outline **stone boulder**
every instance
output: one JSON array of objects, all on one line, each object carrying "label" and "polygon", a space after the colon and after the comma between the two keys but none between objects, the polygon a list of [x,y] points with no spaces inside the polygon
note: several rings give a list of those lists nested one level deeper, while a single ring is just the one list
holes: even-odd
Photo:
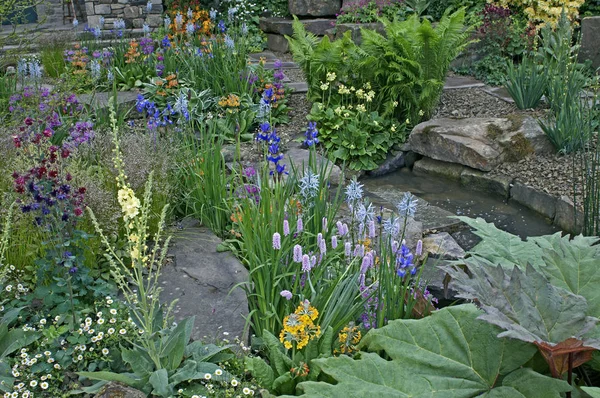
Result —
[{"label": "stone boulder", "polygon": [[115,382],[110,382],[105,385],[99,393],[94,396],[94,398],[145,398],[148,396],[141,391],[125,385]]},{"label": "stone boulder", "polygon": [[[293,19],[274,17],[264,17],[259,19],[259,27],[263,32],[272,34],[293,36],[293,27],[292,29]],[[332,28],[335,24],[335,19],[314,18],[316,19],[303,19],[301,21],[307,31],[319,36],[324,36],[328,30]]]},{"label": "stone boulder", "polygon": [[431,258],[440,258],[448,260],[456,260],[464,258],[466,253],[448,232],[441,232],[436,234],[432,234],[423,239],[423,254],[428,253]]},{"label": "stone boulder", "polygon": [[358,45],[362,43],[362,36],[361,29],[366,29],[373,30],[380,34],[385,35],[385,31],[384,27],[382,23],[376,22],[378,23],[366,23],[362,24],[356,23],[348,23],[336,24],[335,31],[335,38],[338,39],[342,38],[344,36],[345,32],[350,31],[352,40]]},{"label": "stone boulder", "polygon": [[311,17],[334,16],[340,11],[342,4],[342,0],[288,0],[288,8],[291,14],[301,17]]},{"label": "stone boulder", "polygon": [[579,54],[580,61],[591,60],[593,69],[600,67],[600,46],[597,45],[600,40],[600,16],[584,17],[581,23],[581,32],[582,36],[581,41],[581,48]]},{"label": "stone boulder", "polygon": [[181,229],[174,234],[169,253],[173,260],[164,265],[159,281],[162,288],[161,299],[166,305],[177,299],[172,314],[177,322],[192,316],[196,317],[191,340],[203,340],[209,342],[215,342],[225,337],[227,332],[232,340],[236,336],[246,343],[248,335],[245,319],[248,315],[248,304],[246,296],[239,284],[248,281],[248,272],[241,262],[230,252],[223,251],[222,241],[207,228],[198,226],[195,220],[184,220],[181,225]]},{"label": "stone boulder", "polygon": [[506,118],[469,118],[459,119],[447,118],[433,119],[415,126],[408,140],[408,147],[413,151],[437,160],[460,164],[483,171],[491,171],[503,162],[516,162],[534,153],[544,153],[551,150],[549,144],[542,130],[536,127],[537,123],[533,119],[516,116],[510,116]]},{"label": "stone boulder", "polygon": [[386,175],[399,169],[406,166],[406,152],[400,151],[396,153],[392,152],[388,153],[385,160],[377,169],[373,170],[367,172],[368,175],[375,177]]},{"label": "stone boulder", "polygon": [[[309,151],[298,146],[293,146],[285,154],[282,163],[286,164],[286,169],[290,171],[293,169],[297,171],[301,177],[304,173],[304,171],[308,168],[310,152]],[[336,165],[326,158],[319,154],[316,154],[316,158],[317,168],[325,167],[330,172],[329,177],[329,181],[333,184],[344,184],[344,176],[342,170]]]}]

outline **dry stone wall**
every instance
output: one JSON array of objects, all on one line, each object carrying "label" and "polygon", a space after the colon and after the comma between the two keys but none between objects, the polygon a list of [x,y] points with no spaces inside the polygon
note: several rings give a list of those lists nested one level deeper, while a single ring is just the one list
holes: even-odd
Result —
[{"label": "dry stone wall", "polygon": [[85,0],[85,9],[88,21],[88,26],[92,28],[96,27],[100,27],[100,20],[104,17],[104,29],[107,30],[113,29],[114,22],[119,19],[124,19],[126,28],[140,28],[146,23],[152,28],[158,27],[162,24],[163,0],[150,0],[152,6],[148,13],[148,2],[145,0]]}]

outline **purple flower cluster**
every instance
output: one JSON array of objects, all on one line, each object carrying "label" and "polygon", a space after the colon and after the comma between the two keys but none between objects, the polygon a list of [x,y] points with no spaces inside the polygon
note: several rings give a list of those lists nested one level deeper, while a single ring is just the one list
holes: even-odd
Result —
[{"label": "purple flower cluster", "polygon": [[318,136],[318,131],[316,127],[316,122],[309,122],[308,127],[305,133],[306,141],[305,139],[304,144],[306,147],[310,147],[319,143]]},{"label": "purple flower cluster", "polygon": [[141,50],[143,54],[148,55],[152,54],[154,51],[154,42],[152,38],[148,37],[142,37],[139,42]]},{"label": "purple flower cluster", "polygon": [[288,173],[284,170],[286,165],[280,163],[284,156],[281,152],[279,144],[281,139],[277,134],[275,128],[271,127],[270,123],[265,121],[259,125],[259,129],[257,133],[256,140],[258,142],[262,142],[267,145],[267,160],[273,164],[274,170],[270,172],[272,176],[275,172],[279,175]]},{"label": "purple flower cluster", "polygon": [[396,272],[399,277],[404,278],[408,273],[411,275],[416,275],[417,269],[413,261],[414,256],[413,255],[405,244],[403,243],[400,248],[396,253]]},{"label": "purple flower cluster", "polygon": [[237,197],[242,198],[252,199],[257,205],[260,201],[260,189],[256,180],[257,173],[255,169],[251,165],[243,170],[243,176],[246,180],[242,186],[236,190]]},{"label": "purple flower cluster", "polygon": [[63,125],[62,117],[69,117],[74,118],[80,116],[83,110],[83,106],[79,103],[75,94],[66,94],[54,93],[45,87],[39,90],[29,87],[25,87],[22,93],[16,94],[9,98],[9,110],[14,120],[34,120],[30,117],[36,114],[36,122],[42,129],[47,128],[53,131],[57,128]]},{"label": "purple flower cluster", "polygon": [[[56,221],[68,222],[75,217],[83,215],[83,205],[85,188],[81,187],[77,189],[71,186],[72,177],[69,173],[65,173],[63,163],[71,156],[71,150],[69,149],[70,139],[61,147],[50,143],[54,133],[49,127],[42,128],[43,121],[26,118],[23,125],[20,129],[21,134],[13,136],[14,145],[18,149],[23,149],[22,155],[29,156],[33,166],[24,172],[15,171],[12,175],[16,192],[23,196],[20,200],[22,213],[38,213],[34,218],[36,225],[56,226]],[[32,145],[38,148],[34,151],[30,150]]]},{"label": "purple flower cluster", "polygon": [[147,120],[147,126],[149,130],[154,131],[159,127],[165,127],[174,123],[172,117],[177,113],[168,102],[165,109],[161,110],[155,102],[145,99],[142,94],[138,94],[136,102],[136,110],[141,113],[144,113]]},{"label": "purple flower cluster", "polygon": [[64,147],[72,150],[83,144],[88,143],[94,138],[95,134],[93,129],[93,125],[90,121],[84,122],[78,121],[70,130],[70,139],[64,143]]}]

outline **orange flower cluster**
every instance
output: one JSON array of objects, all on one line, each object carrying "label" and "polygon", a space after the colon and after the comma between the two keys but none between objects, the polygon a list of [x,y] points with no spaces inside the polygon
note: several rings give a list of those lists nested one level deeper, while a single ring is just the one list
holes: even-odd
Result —
[{"label": "orange flower cluster", "polygon": [[126,58],[125,63],[129,64],[135,62],[137,58],[141,55],[138,49],[139,45],[139,43],[134,39],[130,41],[130,42],[128,51],[124,54],[125,60]]},{"label": "orange flower cluster", "polygon": [[89,58],[86,54],[82,49],[80,43],[76,43],[74,47],[75,51],[71,58],[71,66],[73,69],[73,74],[87,74],[87,63],[89,62]]},{"label": "orange flower cluster", "polygon": [[290,369],[290,373],[295,377],[305,377],[309,375],[310,369],[307,363],[301,361],[298,367],[293,367]]},{"label": "orange flower cluster", "polygon": [[[210,19],[209,14],[206,10],[202,10],[197,5],[191,14],[191,18],[188,18],[187,10],[172,10],[170,13],[171,22],[169,29],[171,33],[169,37],[186,35],[186,25],[191,22],[196,26],[195,34],[206,35],[210,35],[213,25]],[[181,23],[177,24],[177,15],[181,14]]]},{"label": "orange flower cluster", "polygon": [[240,105],[240,100],[238,96],[234,94],[229,94],[227,97],[223,97],[219,100],[218,105],[225,108],[238,108]]},{"label": "orange flower cluster", "polygon": [[176,89],[179,85],[176,73],[172,73],[165,78],[158,78],[154,80],[154,84],[158,87],[156,94],[164,97],[171,94],[174,94]]},{"label": "orange flower cluster", "polygon": [[271,88],[273,89],[273,95],[269,98],[272,108],[277,108],[278,106],[278,102],[284,98],[285,96],[285,91],[282,85],[280,88],[278,88],[274,87],[273,84],[267,83],[264,87],[263,92]]}]

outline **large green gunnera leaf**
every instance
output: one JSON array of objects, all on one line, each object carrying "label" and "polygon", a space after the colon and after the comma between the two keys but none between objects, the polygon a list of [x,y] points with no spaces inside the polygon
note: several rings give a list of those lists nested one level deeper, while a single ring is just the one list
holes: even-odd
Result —
[{"label": "large green gunnera leaf", "polygon": [[499,229],[492,223],[488,223],[481,218],[474,219],[467,217],[455,217],[470,226],[473,230],[472,232],[483,240],[468,253],[474,256],[482,257],[493,264],[500,264],[504,266],[512,268],[515,264],[522,266],[527,264],[531,264],[537,267],[542,265],[542,249],[534,242],[530,240],[524,241],[519,237]]},{"label": "large green gunnera leaf", "polygon": [[[443,309],[421,320],[392,320],[387,326],[369,332],[361,344],[362,349],[369,351],[354,359],[344,356],[315,361],[323,372],[335,380],[336,384],[320,382],[304,382],[299,385],[305,397],[406,397],[469,398],[473,397],[496,398],[559,398],[561,392],[570,391],[568,384],[563,381],[550,378],[521,367],[534,355],[536,348],[520,341],[495,337],[501,330],[495,326],[477,319],[483,313],[473,305],[468,304]],[[392,360],[383,359],[378,353],[384,354]]]},{"label": "large green gunnera leaf", "polygon": [[589,347],[600,348],[600,342],[596,339],[587,339],[583,336],[592,330],[598,322],[597,318],[588,316],[588,306],[585,299],[569,291],[550,284],[545,276],[528,264],[525,272],[518,267],[514,267],[511,272],[499,266],[492,266],[482,261],[474,260],[467,264],[470,275],[461,269],[450,267],[445,268],[453,280],[453,285],[459,293],[459,298],[476,299],[485,313],[480,318],[505,330],[497,337],[508,337],[528,342],[546,342],[552,344],[558,344],[570,338],[576,338],[583,341],[584,345]]},{"label": "large green gunnera leaf", "polygon": [[[589,314],[600,318],[600,246],[597,238],[577,236],[570,240],[566,237],[562,237],[552,240],[552,247],[544,249],[543,255],[544,267],[540,270],[549,280],[551,284],[565,289],[575,294],[585,297],[589,308]],[[549,237],[541,237],[535,239],[547,238],[550,243]]]},{"label": "large green gunnera leaf", "polygon": [[459,262],[468,264],[483,259],[494,265],[500,265],[511,270],[515,265],[523,269],[529,264],[546,276],[549,282],[554,285],[565,289],[577,295],[584,296],[588,303],[590,316],[600,317],[600,289],[596,288],[600,285],[600,250],[599,239],[595,237],[576,236],[571,239],[567,236],[561,236],[560,232],[555,234],[537,237],[529,237],[526,241],[522,241],[519,237],[497,229],[493,224],[485,222],[482,218],[474,219],[466,217],[457,217],[473,228],[473,232],[483,240],[469,252],[470,257]]}]

